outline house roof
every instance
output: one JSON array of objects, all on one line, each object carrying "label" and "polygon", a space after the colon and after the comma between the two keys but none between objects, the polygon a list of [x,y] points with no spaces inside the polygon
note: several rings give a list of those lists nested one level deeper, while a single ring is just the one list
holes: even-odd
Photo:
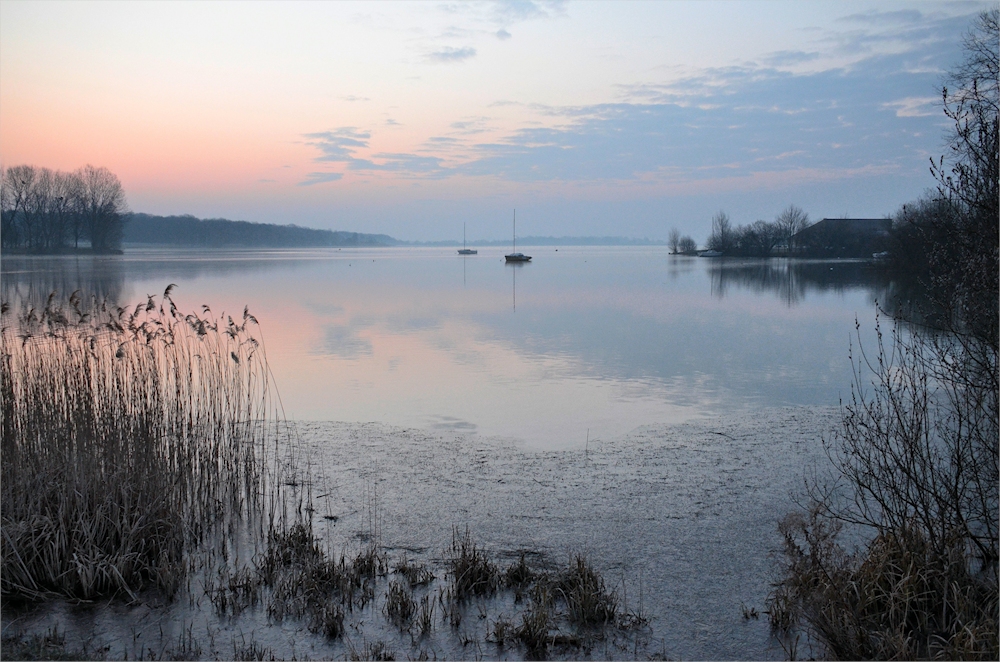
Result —
[{"label": "house roof", "polygon": [[862,218],[825,218],[795,234],[792,238],[806,237],[813,234],[831,231],[839,233],[846,233],[858,235],[866,235],[882,234],[890,231],[892,220],[887,218],[868,219]]}]

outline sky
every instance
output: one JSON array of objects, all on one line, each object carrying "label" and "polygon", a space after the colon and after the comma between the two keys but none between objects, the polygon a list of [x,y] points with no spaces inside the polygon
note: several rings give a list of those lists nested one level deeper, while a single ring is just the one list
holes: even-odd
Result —
[{"label": "sky", "polygon": [[576,2],[517,0],[501,2],[31,2],[0,0],[0,166],[30,164],[68,171],[89,163],[108,167],[121,178],[132,211],[216,217],[393,235],[404,240],[460,239],[464,222],[470,240],[507,238],[515,208],[519,235],[666,237],[673,227],[704,243],[714,214],[723,209],[737,225],[772,218],[794,203],[816,220],[826,217],[884,217],[933,186],[928,160],[942,153],[948,123],[939,106],[943,74],[961,60],[961,40],[973,17],[991,3],[851,1],[823,2]]}]

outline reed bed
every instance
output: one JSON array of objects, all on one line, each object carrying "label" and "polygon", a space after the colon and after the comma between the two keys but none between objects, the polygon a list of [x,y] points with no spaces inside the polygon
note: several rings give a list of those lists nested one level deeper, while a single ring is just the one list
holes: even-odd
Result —
[{"label": "reed bed", "polygon": [[63,300],[52,294],[42,309],[27,307],[14,311],[3,303],[0,336],[0,411],[2,427],[2,569],[0,593],[5,601],[38,600],[57,595],[83,599],[134,592],[155,585],[172,596],[191,564],[190,552],[224,532],[230,541],[241,530],[264,534],[274,520],[276,491],[268,483],[268,455],[280,432],[264,350],[252,334],[257,320],[245,309],[240,321],[216,319],[206,305],[199,314],[180,312],[171,298],[172,284],[162,295],[128,310],[97,301],[84,301],[78,292]]}]

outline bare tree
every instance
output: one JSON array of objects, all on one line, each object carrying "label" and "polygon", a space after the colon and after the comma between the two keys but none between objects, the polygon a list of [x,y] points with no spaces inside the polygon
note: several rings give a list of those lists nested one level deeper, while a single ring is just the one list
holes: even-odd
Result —
[{"label": "bare tree", "polygon": [[671,254],[677,254],[679,250],[680,237],[680,233],[676,228],[672,228],[668,236],[668,248]]},{"label": "bare tree", "polygon": [[809,227],[810,223],[808,216],[802,209],[794,205],[790,205],[776,217],[775,223],[780,232],[779,240],[786,243],[790,247],[790,241],[792,236],[805,228]]},{"label": "bare tree", "polygon": [[82,184],[82,210],[87,231],[91,241],[92,248],[96,251],[116,250],[120,247],[123,234],[125,218],[128,210],[125,194],[118,177],[106,168],[87,165],[79,173]]},{"label": "bare tree", "polygon": [[712,223],[712,231],[707,243],[709,249],[718,251],[725,252],[731,248],[733,244],[733,229],[727,213],[723,211],[719,211],[713,218]]},{"label": "bare tree", "polygon": [[31,243],[33,230],[35,225],[30,209],[32,192],[37,174],[36,167],[25,165],[6,168],[3,180],[3,189],[4,207],[8,209],[8,216],[10,228],[4,228],[4,244],[14,246]]},{"label": "bare tree", "polygon": [[697,245],[695,241],[692,237],[686,235],[681,237],[678,244],[678,249],[681,254],[693,254],[697,252]]},{"label": "bare tree", "polygon": [[736,254],[757,257],[768,257],[776,245],[780,242],[782,233],[776,224],[759,220],[748,226],[741,226],[734,231],[733,249]]}]

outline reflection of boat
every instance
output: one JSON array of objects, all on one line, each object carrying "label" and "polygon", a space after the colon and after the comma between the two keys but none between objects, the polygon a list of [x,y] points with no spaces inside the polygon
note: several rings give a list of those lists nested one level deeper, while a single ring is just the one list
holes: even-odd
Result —
[{"label": "reflection of boat", "polygon": [[706,250],[699,253],[699,257],[722,257],[723,253],[719,251],[713,250]]},{"label": "reflection of boat", "polygon": [[465,223],[463,223],[463,248],[458,250],[458,255],[474,255],[478,253],[478,251],[474,249],[470,249],[466,248],[466,242]]},{"label": "reflection of boat", "polygon": [[523,253],[516,252],[516,209],[514,215],[513,249],[511,254],[507,254],[505,257],[506,262],[527,262],[531,260],[531,256],[524,255]]}]

